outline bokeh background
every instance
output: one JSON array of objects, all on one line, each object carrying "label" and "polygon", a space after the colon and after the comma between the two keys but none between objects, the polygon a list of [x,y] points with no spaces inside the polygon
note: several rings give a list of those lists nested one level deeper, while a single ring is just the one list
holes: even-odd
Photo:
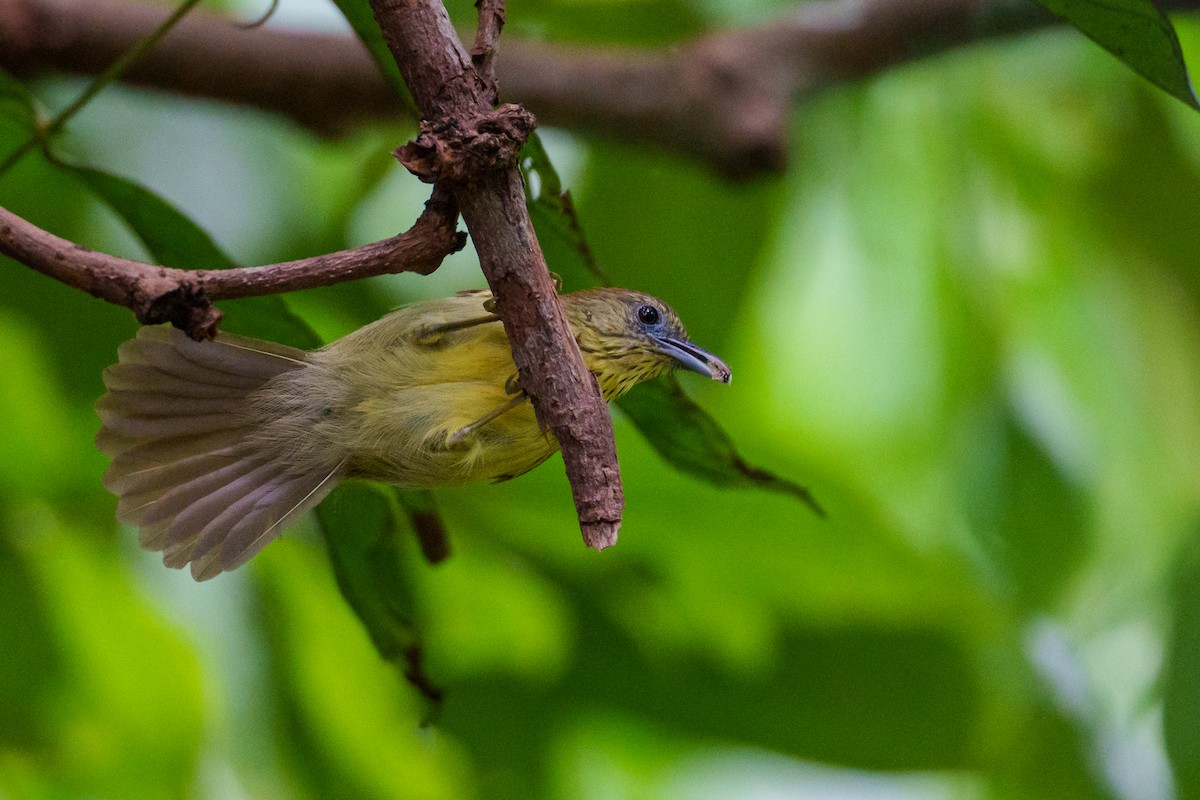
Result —
[{"label": "bokeh background", "polygon": [[[614,414],[628,507],[619,545],[599,555],[582,547],[560,458],[512,482],[435,492],[455,553],[439,566],[424,565],[407,529],[392,542],[426,673],[446,695],[434,706],[380,655],[339,589],[315,522],[300,524],[243,570],[200,585],[140,550],[100,483],[106,460],[92,447],[102,370],[137,326],[131,315],[0,258],[0,798],[655,798],[696,799],[1200,798],[1200,167],[1200,117],[1065,27],[917,61],[797,106],[787,174],[734,185],[676,156],[544,129],[543,141],[574,200],[593,252],[615,283],[661,295],[680,312],[695,340],[727,358],[735,372],[729,387],[682,375],[683,388],[725,428],[746,460],[809,486],[829,513],[823,521],[787,494],[717,488],[668,467],[618,409]],[[114,87],[89,104],[58,143],[61,154],[139,182],[183,211],[241,264],[298,258],[383,238],[408,226],[428,192],[387,155],[413,131],[381,122],[330,142],[263,113]],[[656,44],[780,14],[785,4],[736,0],[513,1],[506,34]],[[0,204],[61,236],[116,255],[152,259],[142,244],[85,183],[33,156],[0,180]],[[484,285],[469,247],[431,277],[395,276],[286,296],[287,306],[329,340],[403,303]],[[346,24],[324,0],[284,0],[269,24],[339,30]],[[83,88],[79,79],[42,78],[29,86],[46,110],[61,108]],[[25,135],[14,117],[0,117],[0,150],[7,152]],[[466,3],[453,7],[460,24],[473,23]],[[353,522],[352,502],[327,511]],[[253,17],[260,3],[225,5]],[[1186,46],[1198,28],[1177,20]]]}]

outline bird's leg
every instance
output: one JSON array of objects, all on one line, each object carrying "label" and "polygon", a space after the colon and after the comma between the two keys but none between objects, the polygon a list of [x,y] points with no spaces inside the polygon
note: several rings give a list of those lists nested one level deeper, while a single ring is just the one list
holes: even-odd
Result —
[{"label": "bird's leg", "polygon": [[[483,316],[443,323],[428,325],[418,329],[412,340],[419,345],[430,345],[435,344],[447,333],[489,323],[501,321],[496,309],[496,297],[490,297],[482,303],[482,307],[487,314]],[[550,272],[556,293],[560,293],[562,289],[562,278],[556,273]]]},{"label": "bird's leg", "polygon": [[489,323],[501,321],[499,317],[493,314],[450,322],[426,325],[420,328],[413,337],[414,344],[422,345],[431,345],[436,343],[447,333]]},{"label": "bird's leg", "polygon": [[467,437],[492,421],[516,407],[526,400],[524,392],[519,392],[492,411],[467,425],[457,430],[448,437],[446,442],[447,446],[452,446],[457,444]]},{"label": "bird's leg", "polygon": [[505,413],[515,408],[528,398],[518,383],[519,373],[514,373],[505,381],[505,393],[513,396],[488,414],[487,414],[451,434],[447,439],[447,445],[452,446],[459,443],[468,436]]}]

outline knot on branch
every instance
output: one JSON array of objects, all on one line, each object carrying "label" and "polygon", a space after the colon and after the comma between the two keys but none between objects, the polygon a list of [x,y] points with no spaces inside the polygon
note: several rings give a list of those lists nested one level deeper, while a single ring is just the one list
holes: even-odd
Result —
[{"label": "knot on branch", "polygon": [[428,238],[433,246],[439,248],[440,255],[436,258],[429,259],[428,267],[415,269],[420,274],[427,275],[436,270],[444,256],[460,251],[465,247],[467,240],[467,233],[457,230],[459,210],[453,194],[444,187],[436,185],[413,229],[428,232]]},{"label": "knot on branch", "polygon": [[516,104],[506,104],[470,121],[465,127],[461,120],[450,118],[422,121],[418,138],[396,150],[393,155],[412,173],[425,182],[451,186],[467,184],[489,173],[513,167],[517,164],[520,149],[536,126],[536,120],[531,112]]},{"label": "knot on branch", "polygon": [[142,287],[133,309],[138,320],[144,324],[157,324],[169,322],[197,341],[213,338],[218,331],[223,314],[212,305],[202,285],[192,280],[175,281],[164,277],[161,281],[149,281]]}]

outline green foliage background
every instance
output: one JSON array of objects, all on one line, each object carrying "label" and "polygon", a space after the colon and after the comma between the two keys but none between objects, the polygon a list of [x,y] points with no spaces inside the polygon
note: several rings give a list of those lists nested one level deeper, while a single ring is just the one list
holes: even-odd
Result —
[{"label": "green foliage background", "polygon": [[[1200,798],[1200,566],[1196,546],[1200,485],[1200,117],[1067,29],[967,49],[900,68],[798,107],[787,176],[730,186],[694,163],[620,144],[544,131],[546,145],[574,198],[594,253],[614,283],[656,293],[676,306],[695,338],[734,365],[729,388],[683,376],[685,391],[721,423],[746,459],[809,486],[829,513],[822,521],[788,494],[715,487],[675,472],[617,410],[617,437],[629,506],[619,546],[597,555],[582,547],[559,460],[511,483],[435,492],[455,553],[436,568],[422,563],[410,531],[388,529],[392,496],[362,487],[323,507],[321,524],[346,537],[332,565],[314,520],[285,536],[242,571],[199,586],[140,551],[99,481],[106,462],[91,446],[101,371],[136,326],[132,316],[5,260],[0,271],[0,798],[727,798]],[[331,143],[254,112],[114,87],[88,106],[60,142],[63,156],[140,182],[182,209],[240,264],[286,260],[379,239],[409,225],[427,193],[386,155],[412,131],[380,124]],[[507,33],[593,41],[660,42],[778,12],[769,2],[511,3]],[[116,255],[152,257],[98,196],[96,180],[30,157],[0,180],[0,204],[61,236]],[[429,278],[396,276],[287,296],[286,305],[328,340],[404,302],[483,284],[469,251]],[[435,709],[376,648],[415,643],[446,699]],[[48,78],[29,87],[46,109],[64,106],[81,84]],[[279,323],[270,304],[231,310],[231,330]],[[20,142],[26,122],[2,106],[0,152]],[[372,620],[374,643],[338,587]],[[1185,50],[1197,30],[1181,21]]]}]

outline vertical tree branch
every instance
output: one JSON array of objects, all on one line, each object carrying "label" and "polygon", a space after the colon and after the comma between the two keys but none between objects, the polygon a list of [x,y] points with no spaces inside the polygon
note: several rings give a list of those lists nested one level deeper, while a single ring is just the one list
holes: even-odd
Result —
[{"label": "vertical tree branch", "polygon": [[[595,379],[586,368],[562,310],[526,209],[522,179],[516,165],[518,149],[533,126],[532,116],[513,105],[493,110],[493,93],[461,43],[442,4],[436,0],[370,0],[374,14],[423,117],[421,138],[398,151],[401,162],[425,179],[448,185],[455,195],[512,346],[522,388],[530,395],[540,423],[554,434],[561,447],[585,542],[598,550],[615,543],[624,505],[611,420]],[[502,3],[485,1],[480,37],[485,68],[503,17]]]},{"label": "vertical tree branch", "polygon": [[478,74],[484,82],[490,95],[490,101],[493,106],[498,102],[498,85],[494,64],[496,51],[500,32],[505,22],[505,5],[503,0],[477,0],[476,5],[479,12],[479,20],[475,42],[471,50],[472,61]]}]

